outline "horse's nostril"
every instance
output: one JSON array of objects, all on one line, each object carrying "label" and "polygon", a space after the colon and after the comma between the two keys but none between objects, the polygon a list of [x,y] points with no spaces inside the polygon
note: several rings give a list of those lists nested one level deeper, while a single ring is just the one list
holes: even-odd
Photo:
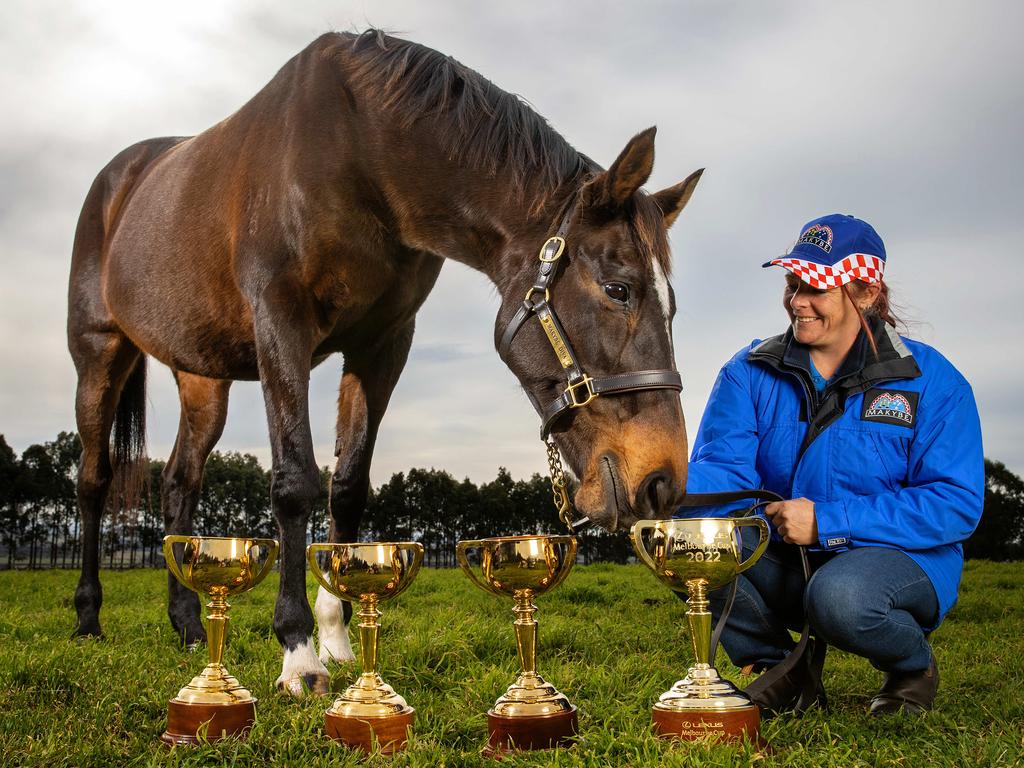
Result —
[{"label": "horse's nostril", "polygon": [[653,518],[661,517],[670,512],[670,506],[677,495],[670,473],[663,471],[657,471],[648,475],[641,483],[637,493],[636,502],[636,509],[641,516]]}]

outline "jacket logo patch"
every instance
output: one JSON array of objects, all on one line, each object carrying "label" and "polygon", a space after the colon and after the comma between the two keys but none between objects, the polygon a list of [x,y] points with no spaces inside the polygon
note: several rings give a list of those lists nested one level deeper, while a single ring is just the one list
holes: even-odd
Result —
[{"label": "jacket logo patch", "polygon": [[826,543],[827,547],[832,547],[839,546],[847,544],[847,538],[843,537],[837,538],[829,538]]},{"label": "jacket logo patch", "polygon": [[798,243],[807,243],[818,247],[829,253],[832,247],[833,234],[831,228],[826,225],[815,224],[808,228],[800,237]]},{"label": "jacket logo patch", "polygon": [[861,416],[862,420],[875,421],[913,428],[916,420],[919,393],[915,392],[883,389],[869,389],[864,396],[864,403]]}]

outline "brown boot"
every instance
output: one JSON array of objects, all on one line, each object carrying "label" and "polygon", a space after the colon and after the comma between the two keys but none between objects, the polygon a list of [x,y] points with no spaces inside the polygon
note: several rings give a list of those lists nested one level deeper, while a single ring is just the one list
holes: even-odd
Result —
[{"label": "brown boot", "polygon": [[871,715],[899,714],[922,714],[931,709],[939,686],[939,674],[934,655],[927,670],[912,672],[889,672],[881,689],[871,700],[868,708]]}]

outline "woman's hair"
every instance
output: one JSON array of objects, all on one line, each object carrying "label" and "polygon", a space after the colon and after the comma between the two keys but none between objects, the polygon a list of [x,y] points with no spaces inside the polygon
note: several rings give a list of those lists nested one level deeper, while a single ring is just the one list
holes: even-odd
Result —
[{"label": "woman's hair", "polygon": [[894,314],[890,298],[890,293],[888,285],[883,281],[879,283],[880,291],[873,305],[866,310],[870,314],[875,314],[887,324],[895,328],[899,325],[903,324],[903,320]]},{"label": "woman's hair", "polygon": [[864,310],[861,310],[850,291],[850,286],[853,286],[858,294],[863,291],[866,284],[859,280],[855,280],[851,283],[842,285],[842,290],[857,312],[859,317],[861,326],[866,336],[874,354],[877,360],[878,354],[877,347],[866,320],[866,315],[873,315],[878,317],[884,322],[894,328],[902,321],[894,313],[891,305],[889,288],[883,280],[879,282],[879,291],[873,304]]}]

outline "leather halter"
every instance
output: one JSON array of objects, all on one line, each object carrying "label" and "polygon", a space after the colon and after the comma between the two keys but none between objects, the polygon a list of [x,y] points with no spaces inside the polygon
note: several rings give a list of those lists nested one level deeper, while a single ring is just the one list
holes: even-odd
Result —
[{"label": "leather halter", "polygon": [[554,424],[571,409],[584,407],[600,396],[659,389],[682,390],[680,374],[676,370],[659,369],[616,374],[597,378],[589,376],[580,363],[551,304],[552,287],[558,275],[558,265],[566,247],[566,236],[577,207],[574,197],[555,235],[547,239],[539,251],[540,264],[537,276],[520,307],[506,327],[497,348],[500,357],[508,364],[510,347],[518,332],[531,316],[537,317],[566,375],[567,385],[565,391],[546,406],[542,406],[531,393],[526,392],[542,420],[541,438],[546,440]]}]

